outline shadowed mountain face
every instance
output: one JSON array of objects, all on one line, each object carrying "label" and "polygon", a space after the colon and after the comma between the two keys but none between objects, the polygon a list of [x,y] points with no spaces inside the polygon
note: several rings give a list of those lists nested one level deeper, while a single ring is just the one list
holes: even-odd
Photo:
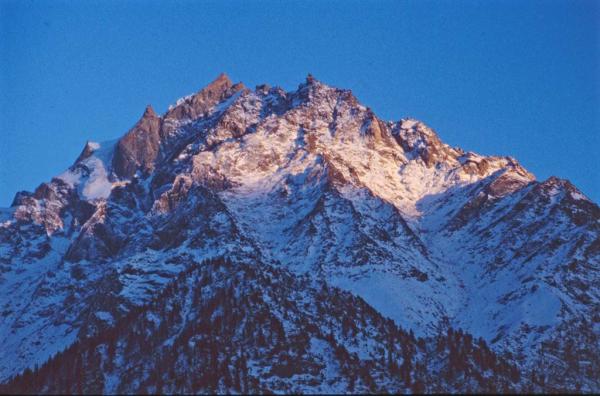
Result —
[{"label": "shadowed mountain face", "polygon": [[[416,120],[382,121],[348,91],[327,86],[311,76],[292,93],[263,85],[251,90],[223,75],[196,94],[180,99],[162,116],[149,106],[134,127],[116,142],[88,143],[72,167],[32,192],[18,192],[11,207],[0,211],[0,381],[37,366],[42,369],[8,383],[8,390],[39,392],[136,392],[140,391],[191,392],[269,391],[292,392],[563,390],[599,391],[600,349],[600,208],[567,181],[553,178],[540,182],[511,157],[486,157],[445,145],[431,128]],[[56,384],[46,378],[56,369],[64,374],[76,369],[86,373],[83,383]],[[388,346],[390,336],[395,346],[400,339],[414,350],[409,357]],[[338,335],[337,325],[354,327],[362,336]],[[257,345],[253,335],[261,328],[274,336]],[[215,377],[197,374],[199,367],[217,367]],[[479,350],[487,350],[495,363],[482,363]],[[211,346],[218,341],[228,345],[215,356]],[[141,339],[152,344],[154,352],[136,347]],[[225,263],[230,278],[224,277],[216,263]],[[131,336],[128,319],[139,332]],[[341,360],[340,344],[350,356]],[[406,360],[401,380],[399,369]]]}]

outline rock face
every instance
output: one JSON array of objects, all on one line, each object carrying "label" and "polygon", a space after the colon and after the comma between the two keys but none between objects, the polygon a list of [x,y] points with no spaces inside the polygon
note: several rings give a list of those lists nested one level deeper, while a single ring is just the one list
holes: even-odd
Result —
[{"label": "rock face", "polygon": [[[6,384],[8,390],[39,392],[233,392],[254,391],[305,392],[508,391],[599,391],[600,349],[600,209],[570,183],[553,177],[540,183],[512,157],[486,157],[445,145],[433,130],[418,120],[382,121],[348,91],[327,86],[310,75],[293,93],[263,84],[252,91],[222,75],[198,93],[181,99],[160,117],[149,106],[138,123],[117,142],[88,143],[72,168],[30,193],[18,193],[11,208],[0,210],[0,381],[38,364],[42,369]],[[82,383],[57,384],[49,379],[70,371],[74,361],[86,374]],[[194,376],[203,367],[219,374]],[[243,304],[261,307],[249,312],[236,308]],[[141,345],[153,345],[158,354],[149,355]],[[166,365],[177,371],[158,375]],[[227,346],[215,353],[215,343]]]},{"label": "rock face", "polygon": [[160,151],[162,118],[155,113],[151,106],[148,106],[140,120],[136,124],[124,137],[120,139],[117,145],[113,159],[113,169],[118,176],[124,178],[130,178],[138,171],[148,174],[153,170]]},{"label": "rock face", "polygon": [[184,120],[195,120],[202,116],[206,115],[211,108],[229,97],[233,94],[244,88],[243,83],[233,84],[226,74],[221,74],[211,83],[197,93],[181,100],[165,114],[165,119]]},{"label": "rock face", "polygon": [[164,150],[164,146],[171,134],[182,122],[195,120],[204,115],[217,104],[244,88],[242,84],[233,84],[225,74],[221,74],[218,78],[206,87],[195,94],[178,101],[177,105],[171,107],[164,117],[158,116],[149,104],[143,115],[133,128],[120,139],[114,153],[112,166],[115,173],[118,177],[127,179],[133,177],[138,170],[147,175],[151,173]]}]

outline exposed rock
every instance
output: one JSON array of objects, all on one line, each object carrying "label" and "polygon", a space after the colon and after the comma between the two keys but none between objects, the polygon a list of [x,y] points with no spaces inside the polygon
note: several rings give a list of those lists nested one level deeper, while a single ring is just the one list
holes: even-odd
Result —
[{"label": "exposed rock", "polygon": [[97,150],[98,146],[98,144],[93,142],[87,141],[85,146],[81,153],[78,157],[75,162],[75,164],[77,164],[88,158]]},{"label": "exposed rock", "polygon": [[112,163],[114,171],[120,178],[132,178],[138,170],[144,173],[149,173],[153,170],[160,151],[161,138],[160,134],[162,122],[162,118],[155,113],[151,106],[147,106],[146,110],[141,118],[136,124],[124,137],[120,139],[116,147]]},{"label": "exposed rock", "polygon": [[412,119],[405,119],[396,125],[393,132],[394,137],[400,146],[403,147],[404,151],[412,155],[416,155],[422,159],[426,166],[430,168],[439,163],[450,160],[455,160],[458,153],[447,145],[443,144],[435,132],[420,122]]},{"label": "exposed rock", "polygon": [[[175,106],[168,110],[164,117],[167,119],[186,120],[184,119],[193,120],[204,115],[214,106],[218,103],[229,97],[233,94],[245,88],[242,83],[233,84],[227,75],[222,72],[215,80],[195,94],[188,97],[183,100]],[[163,135],[168,135],[170,131],[163,131]]]}]

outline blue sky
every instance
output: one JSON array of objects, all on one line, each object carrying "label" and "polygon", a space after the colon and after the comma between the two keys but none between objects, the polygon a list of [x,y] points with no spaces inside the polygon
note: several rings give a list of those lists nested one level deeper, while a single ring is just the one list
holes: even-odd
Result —
[{"label": "blue sky", "polygon": [[150,102],[159,113],[180,97],[196,91],[223,71],[252,87],[263,82],[293,90],[309,73],[331,85],[352,89],[357,98],[386,120],[413,116],[433,127],[447,144],[488,155],[512,155],[541,180],[553,175],[569,179],[596,202],[600,202],[600,4],[596,1],[373,1],[260,1],[256,2],[142,1],[0,1],[0,206],[9,206],[16,190],[30,190],[70,166],[87,140],[113,140],[129,130]]}]

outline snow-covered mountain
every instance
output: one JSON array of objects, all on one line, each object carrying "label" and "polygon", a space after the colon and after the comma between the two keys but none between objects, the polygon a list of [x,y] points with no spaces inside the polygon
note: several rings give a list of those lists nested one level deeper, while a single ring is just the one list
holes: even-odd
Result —
[{"label": "snow-covered mountain", "polygon": [[[600,391],[600,208],[567,181],[553,178],[540,182],[511,157],[486,157],[445,145],[431,128],[414,119],[384,122],[346,90],[330,87],[309,76],[293,93],[263,85],[251,90],[223,75],[197,93],[180,99],[162,116],[148,106],[140,120],[118,142],[88,143],[72,167],[32,192],[18,192],[11,207],[0,211],[0,381],[5,381],[26,369],[41,368],[9,382],[7,390],[136,392],[140,390],[178,392],[276,391],[281,392],[565,390]],[[83,383],[56,384],[47,378],[51,372],[71,373],[76,369],[86,373]],[[256,331],[270,334],[258,345]],[[225,345],[215,356],[214,342]]]}]

